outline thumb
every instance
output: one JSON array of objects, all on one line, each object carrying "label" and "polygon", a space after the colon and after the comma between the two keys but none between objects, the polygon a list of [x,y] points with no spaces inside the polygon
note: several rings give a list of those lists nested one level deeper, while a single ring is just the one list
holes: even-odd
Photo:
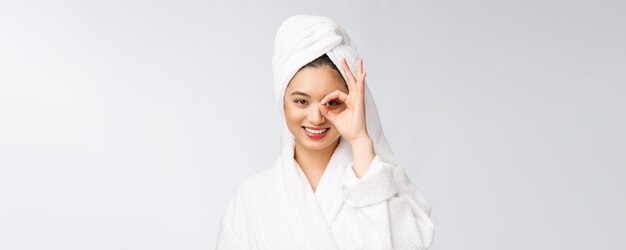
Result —
[{"label": "thumb", "polygon": [[337,115],[329,110],[326,106],[326,105],[319,103],[317,103],[319,109],[321,114],[328,119],[334,124],[335,119]]}]

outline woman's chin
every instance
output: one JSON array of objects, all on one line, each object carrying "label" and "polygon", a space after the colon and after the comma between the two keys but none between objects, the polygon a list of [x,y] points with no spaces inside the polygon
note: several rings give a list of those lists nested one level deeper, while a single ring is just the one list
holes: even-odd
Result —
[{"label": "woman's chin", "polygon": [[325,149],[334,144],[331,142],[335,142],[335,141],[340,138],[336,138],[335,140],[329,140],[332,138],[324,138],[321,140],[313,140],[307,137],[303,138],[301,138],[300,143],[303,147],[309,150],[313,150],[317,151]]}]

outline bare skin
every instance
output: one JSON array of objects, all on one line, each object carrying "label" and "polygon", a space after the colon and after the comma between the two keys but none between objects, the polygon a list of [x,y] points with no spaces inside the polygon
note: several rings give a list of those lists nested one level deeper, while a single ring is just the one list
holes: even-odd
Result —
[{"label": "bare skin", "polygon": [[316,191],[317,187],[322,176],[325,170],[334,150],[338,144],[340,140],[336,140],[332,145],[321,151],[315,151],[307,150],[301,147],[299,149],[296,145],[294,158],[298,164],[307,178],[314,192]]},{"label": "bare skin", "polygon": [[[284,101],[285,115],[288,127],[295,138],[294,158],[311,184],[313,191],[315,191],[330,159],[342,136],[352,145],[353,155],[353,169],[357,177],[361,178],[367,171],[375,155],[372,141],[367,132],[365,122],[364,85],[364,81],[366,74],[363,70],[361,58],[357,63],[357,78],[353,75],[344,59],[342,59],[342,67],[348,79],[346,85],[338,73],[329,67],[325,66],[318,68],[307,67],[300,70],[293,78],[287,88]],[[311,139],[304,132],[303,126],[316,129],[329,128],[325,137],[321,139]]]}]

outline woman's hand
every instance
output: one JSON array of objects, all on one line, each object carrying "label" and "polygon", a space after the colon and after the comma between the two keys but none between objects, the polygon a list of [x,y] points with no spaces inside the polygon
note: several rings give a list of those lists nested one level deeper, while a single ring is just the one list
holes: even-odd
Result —
[{"label": "woman's hand", "polygon": [[[363,71],[363,63],[361,58],[357,62],[357,78],[353,75],[348,65],[345,58],[341,59],[344,74],[348,80],[347,84],[349,91],[347,95],[339,89],[325,96],[318,105],[320,111],[338,130],[345,139],[351,142],[362,141],[366,141],[370,140],[366,127],[365,105],[364,98],[364,81],[367,73]],[[326,107],[327,102],[337,99],[346,104],[347,108],[340,113],[335,113]]]}]

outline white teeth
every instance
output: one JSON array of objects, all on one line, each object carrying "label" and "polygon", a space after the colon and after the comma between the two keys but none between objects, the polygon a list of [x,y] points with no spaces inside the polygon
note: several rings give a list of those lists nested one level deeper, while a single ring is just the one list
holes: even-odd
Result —
[{"label": "white teeth", "polygon": [[320,130],[315,130],[309,129],[305,127],[304,128],[305,130],[310,133],[317,134],[321,134],[327,131],[328,129],[328,128]]}]

